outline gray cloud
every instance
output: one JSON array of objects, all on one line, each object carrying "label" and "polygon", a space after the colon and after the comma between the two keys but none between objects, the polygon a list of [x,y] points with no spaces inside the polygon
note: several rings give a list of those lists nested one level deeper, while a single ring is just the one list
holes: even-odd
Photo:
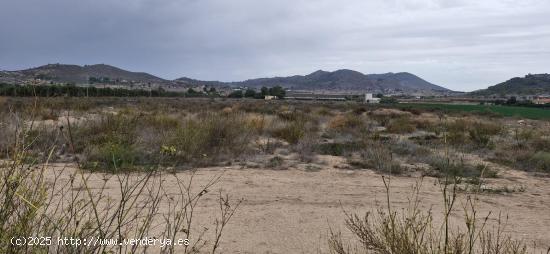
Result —
[{"label": "gray cloud", "polygon": [[331,70],[347,68],[369,73],[408,71],[416,74],[432,82],[458,90],[474,90],[503,81],[511,77],[548,71],[550,64],[550,2],[546,0],[481,0],[350,0],[346,1],[328,0],[120,0],[7,0],[0,3],[0,69],[18,69],[56,62],[81,64],[106,63],[137,71],[145,71],[169,79],[184,76],[202,79],[228,81],[267,76],[303,74],[319,69]]}]

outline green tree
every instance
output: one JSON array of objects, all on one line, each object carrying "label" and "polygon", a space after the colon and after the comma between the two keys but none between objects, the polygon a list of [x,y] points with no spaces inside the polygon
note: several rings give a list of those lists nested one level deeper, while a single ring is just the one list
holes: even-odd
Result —
[{"label": "green tree", "polygon": [[398,103],[398,100],[396,98],[390,97],[383,97],[380,99],[380,103],[387,104],[394,104]]},{"label": "green tree", "polygon": [[274,87],[269,89],[269,94],[273,96],[277,96],[280,99],[284,98],[286,94],[286,91],[280,86],[276,86]]},{"label": "green tree", "polygon": [[262,97],[268,95],[269,95],[269,89],[266,87],[262,87],[261,89],[261,93]]},{"label": "green tree", "polygon": [[247,89],[244,94],[244,97],[250,98],[254,98],[256,96],[256,92],[252,89]]},{"label": "green tree", "polygon": [[241,98],[243,97],[243,93],[242,90],[236,90],[238,91],[234,91],[227,96],[230,98]]}]

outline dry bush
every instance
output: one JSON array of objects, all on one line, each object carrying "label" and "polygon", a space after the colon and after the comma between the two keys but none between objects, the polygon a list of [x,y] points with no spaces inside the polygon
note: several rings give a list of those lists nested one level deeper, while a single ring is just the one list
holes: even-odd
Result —
[{"label": "dry bush", "polygon": [[[64,140],[63,139],[58,130],[56,125],[49,125],[35,121],[19,112],[11,112],[4,114],[0,114],[0,157],[11,158],[15,155],[12,154],[14,147],[18,145],[17,142],[25,141],[25,145],[29,151],[29,153],[33,154],[35,160],[41,161],[45,160],[48,155],[47,152],[48,148],[55,145],[61,147]],[[20,135],[25,135],[24,139],[18,136],[12,134],[17,133]],[[26,132],[20,132],[25,128]],[[39,115],[33,114],[37,117]]]},{"label": "dry bush", "polygon": [[461,118],[445,123],[446,137],[445,143],[446,142],[447,142],[453,145],[464,145],[467,140],[467,136],[466,132],[469,130],[469,126],[473,123],[472,122],[462,118]]},{"label": "dry bush", "polygon": [[206,165],[218,162],[225,159],[229,159],[237,157],[245,152],[252,140],[252,130],[246,123],[244,115],[240,113],[224,114],[212,113],[208,112],[200,115],[195,119],[190,119],[184,122],[181,127],[175,130],[172,137],[167,140],[165,144],[167,146],[173,147],[175,150],[174,154],[168,159],[175,162],[191,163],[197,165]]},{"label": "dry bush", "polygon": [[178,128],[181,126],[181,122],[180,118],[176,115],[175,116],[160,113],[149,115],[140,118],[139,120],[144,122],[141,125],[149,127],[154,129],[167,131],[173,129]]},{"label": "dry bush", "polygon": [[527,145],[527,143],[533,141],[538,135],[540,138],[540,134],[536,133],[536,131],[532,129],[528,128],[516,128],[514,129],[513,130],[513,137],[515,142],[518,147],[523,147]]},{"label": "dry bush", "polygon": [[483,178],[481,177],[490,178],[494,178],[498,176],[498,172],[490,168],[483,164],[478,164],[474,165],[465,161],[465,159],[455,154],[442,155],[436,154],[431,154],[431,155],[420,157],[419,160],[420,161],[427,164],[431,166],[432,171],[426,173],[427,175],[437,177],[443,177],[448,176],[464,178],[470,179]]},{"label": "dry bush", "polygon": [[386,126],[388,132],[391,133],[396,133],[401,134],[414,132],[416,130],[416,126],[414,122],[412,121],[411,121],[410,117],[398,117],[400,118],[391,119],[387,125]]},{"label": "dry bush", "polygon": [[295,109],[296,110],[282,110],[278,112],[277,111],[277,116],[281,119],[285,121],[297,121],[304,120],[308,118],[308,116],[304,113]]},{"label": "dry bush", "polygon": [[337,156],[350,156],[352,153],[357,151],[361,149],[365,149],[366,148],[363,142],[345,142],[341,143],[326,143],[318,144],[316,148],[316,150],[319,154]]},{"label": "dry bush", "polygon": [[406,117],[410,117],[412,115],[411,113],[395,109],[384,108],[371,111],[368,113],[370,117],[377,121],[378,121],[381,126],[385,126],[389,123],[391,119]]},{"label": "dry bush", "polygon": [[274,137],[282,139],[286,141],[291,144],[296,144],[305,136],[306,132],[306,124],[300,121],[292,121],[290,122],[286,122],[282,127],[272,130],[272,134]]},{"label": "dry bush", "polygon": [[447,141],[452,144],[457,145],[462,145],[467,143],[465,142],[470,142],[474,145],[478,147],[488,147],[490,144],[492,136],[502,133],[503,129],[502,125],[497,123],[481,121],[478,120],[474,121],[461,118],[451,122],[446,123],[447,137]]},{"label": "dry bush", "polygon": [[151,167],[159,164],[177,166],[202,166],[215,164],[221,161],[237,157],[246,151],[253,135],[252,129],[247,123],[244,115],[240,113],[219,113],[205,112],[179,120],[176,115],[157,114],[147,115],[129,110],[124,110],[115,115],[109,114],[82,123],[73,127],[73,132],[78,141],[76,145],[76,151],[83,154],[84,166],[89,169],[100,170],[113,170],[116,165],[117,170],[122,170]]},{"label": "dry bush", "polygon": [[550,165],[547,154],[550,154],[550,139],[540,130],[526,129],[520,129],[516,128],[511,131],[511,135],[502,139],[495,147],[495,151],[490,158],[493,161],[528,171],[537,171],[550,172]]},{"label": "dry bush", "polygon": [[331,110],[326,107],[322,106],[321,107],[317,109],[315,113],[321,116],[333,116],[334,114]]},{"label": "dry bush", "polygon": [[[233,203],[227,195],[219,194],[219,214],[214,220],[215,230],[210,231],[193,220],[197,206],[221,176],[215,177],[203,186],[193,186],[193,174],[187,179],[165,174],[158,170],[153,170],[146,174],[119,174],[115,175],[103,174],[103,181],[94,182],[93,178],[101,176],[84,173],[75,162],[76,170],[64,168],[60,170],[49,168],[48,163],[34,164],[25,139],[29,128],[21,128],[12,133],[18,140],[10,152],[13,156],[8,160],[0,161],[0,253],[145,253],[154,248],[161,253],[197,253],[207,251],[213,253],[217,251],[224,230],[241,202]],[[121,242],[125,239],[168,239],[173,243],[181,239],[189,239],[191,244],[184,246],[169,245],[161,246],[127,245],[121,244],[109,245],[81,244],[58,244],[57,237],[69,237],[77,239],[112,239]],[[45,244],[33,244],[13,245],[13,238],[41,236],[40,242]],[[176,184],[177,192],[167,189],[175,187],[166,185],[166,180],[173,180]],[[49,157],[56,152],[55,146],[48,150]],[[70,125],[63,133],[70,136]],[[108,191],[108,183],[112,183],[115,188]],[[211,231],[212,237],[207,236]]]},{"label": "dry bush", "polygon": [[432,153],[429,149],[417,144],[407,140],[400,140],[396,142],[394,142],[390,145],[391,147],[392,152],[393,152],[400,155],[405,155],[410,156],[415,159],[426,156],[430,155]]},{"label": "dry bush", "polygon": [[8,98],[6,97],[0,96],[0,108],[4,108],[6,107]]},{"label": "dry bush", "polygon": [[391,192],[390,179],[382,178],[386,189],[386,207],[378,209],[376,213],[369,212],[362,216],[346,212],[346,228],[355,236],[356,244],[349,245],[345,243],[341,233],[331,230],[329,240],[329,246],[331,253],[345,254],[350,253],[374,253],[381,254],[404,253],[430,254],[435,253],[452,253],[456,254],[477,253],[495,254],[500,253],[512,254],[521,253],[527,253],[527,246],[521,241],[513,240],[510,236],[505,234],[506,221],[499,215],[496,219],[498,224],[490,230],[487,221],[492,218],[490,213],[484,217],[479,217],[477,209],[477,201],[476,194],[466,197],[466,201],[463,206],[464,226],[465,230],[455,226],[451,219],[457,198],[457,185],[446,181],[441,186],[444,208],[442,215],[443,221],[439,225],[435,220],[431,210],[423,211],[420,207],[420,197],[421,181],[414,187],[407,208],[403,210],[397,209],[392,206],[390,194]]},{"label": "dry bush", "polygon": [[433,132],[437,134],[439,133],[441,128],[439,122],[434,120],[421,118],[414,118],[412,119],[411,119],[416,128],[431,132]]},{"label": "dry bush", "polygon": [[284,163],[284,159],[282,157],[278,156],[275,156],[273,157],[267,161],[266,166],[267,168],[280,169]]},{"label": "dry bush", "polygon": [[246,125],[253,130],[256,134],[260,135],[264,135],[266,131],[272,127],[274,120],[273,121],[273,116],[269,115],[261,114],[247,114],[246,117]]},{"label": "dry bush", "polygon": [[316,150],[318,146],[320,141],[318,136],[317,133],[309,132],[308,131],[291,150],[298,154],[298,158],[301,162],[310,163],[314,162],[317,150]]},{"label": "dry bush", "polygon": [[364,168],[373,169],[377,171],[387,173],[394,174],[398,174],[402,173],[402,169],[399,162],[395,159],[391,150],[388,145],[380,142],[369,141],[364,144],[364,148],[359,151],[359,159],[350,158],[349,164],[356,167]]},{"label": "dry bush", "polygon": [[9,157],[9,152],[11,147],[15,142],[15,141],[12,134],[15,130],[17,128],[16,125],[19,122],[9,118],[9,113],[0,112],[0,158],[4,158]]},{"label": "dry bush", "polygon": [[128,113],[114,115],[110,114],[104,115],[100,119],[87,121],[74,126],[72,132],[77,141],[75,144],[75,152],[83,154],[84,163],[84,167],[93,170],[122,170],[131,169],[138,165],[148,163],[149,156],[137,148],[138,137],[137,133],[139,121],[137,116],[127,112]]},{"label": "dry bush", "polygon": [[318,120],[315,116],[306,114],[296,109],[292,110],[288,110],[284,106],[277,114],[279,120],[278,123],[271,127],[269,131],[272,136],[280,139],[284,140],[290,144],[294,145],[299,143],[306,135],[315,135],[318,131],[319,127]]},{"label": "dry bush", "polygon": [[497,135],[501,133],[503,129],[501,125],[497,123],[483,122],[478,121],[471,125],[469,129],[469,136],[470,140],[474,142],[477,146],[487,147],[491,140],[491,136]]},{"label": "dry bush", "polygon": [[344,115],[338,115],[330,119],[328,123],[328,127],[329,129],[338,130],[343,131],[341,130],[346,130],[355,129],[363,127],[365,124],[364,118],[363,120],[360,115],[350,114],[346,114]]},{"label": "dry bush", "polygon": [[542,137],[539,135],[537,135],[536,138],[532,137],[534,138],[530,139],[527,146],[531,147],[536,150],[541,151],[545,151],[550,152],[550,137]]},{"label": "dry bush", "polygon": [[530,161],[534,167],[538,170],[548,172],[550,173],[550,152],[538,151],[530,158]]}]

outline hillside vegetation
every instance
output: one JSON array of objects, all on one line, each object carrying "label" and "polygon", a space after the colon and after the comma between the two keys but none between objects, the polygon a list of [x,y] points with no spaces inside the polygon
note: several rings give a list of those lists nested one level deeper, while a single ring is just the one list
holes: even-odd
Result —
[{"label": "hillside vegetation", "polygon": [[500,96],[509,95],[531,95],[550,94],[550,74],[530,74],[523,77],[516,77],[502,83],[495,85],[483,90],[479,90],[471,93],[473,95],[491,96],[492,95]]},{"label": "hillside vegetation", "polygon": [[95,84],[112,84],[133,86],[137,84],[146,87],[162,85],[162,86],[189,87],[205,86],[212,87],[242,87],[255,88],[281,86],[285,88],[313,91],[317,90],[344,91],[401,92],[432,94],[449,93],[448,89],[431,83],[413,74],[405,72],[377,74],[364,74],[358,71],[343,69],[331,72],[319,70],[307,75],[297,75],[282,77],[259,78],[233,82],[211,81],[198,80],[185,77],[173,80],[168,80],[143,72],[134,72],[104,64],[86,65],[82,66],[65,64],[49,64],[39,67],[15,71],[0,71],[0,83],[17,84],[39,81],[54,83]]}]

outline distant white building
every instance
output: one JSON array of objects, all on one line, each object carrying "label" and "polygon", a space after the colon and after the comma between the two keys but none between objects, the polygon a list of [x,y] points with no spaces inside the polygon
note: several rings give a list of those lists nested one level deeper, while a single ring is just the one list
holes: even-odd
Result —
[{"label": "distant white building", "polygon": [[380,98],[373,97],[373,94],[371,93],[366,93],[365,96],[365,103],[378,103],[380,102]]},{"label": "distant white building", "polygon": [[266,100],[274,100],[278,99],[277,96],[273,96],[267,95],[263,98]]}]

